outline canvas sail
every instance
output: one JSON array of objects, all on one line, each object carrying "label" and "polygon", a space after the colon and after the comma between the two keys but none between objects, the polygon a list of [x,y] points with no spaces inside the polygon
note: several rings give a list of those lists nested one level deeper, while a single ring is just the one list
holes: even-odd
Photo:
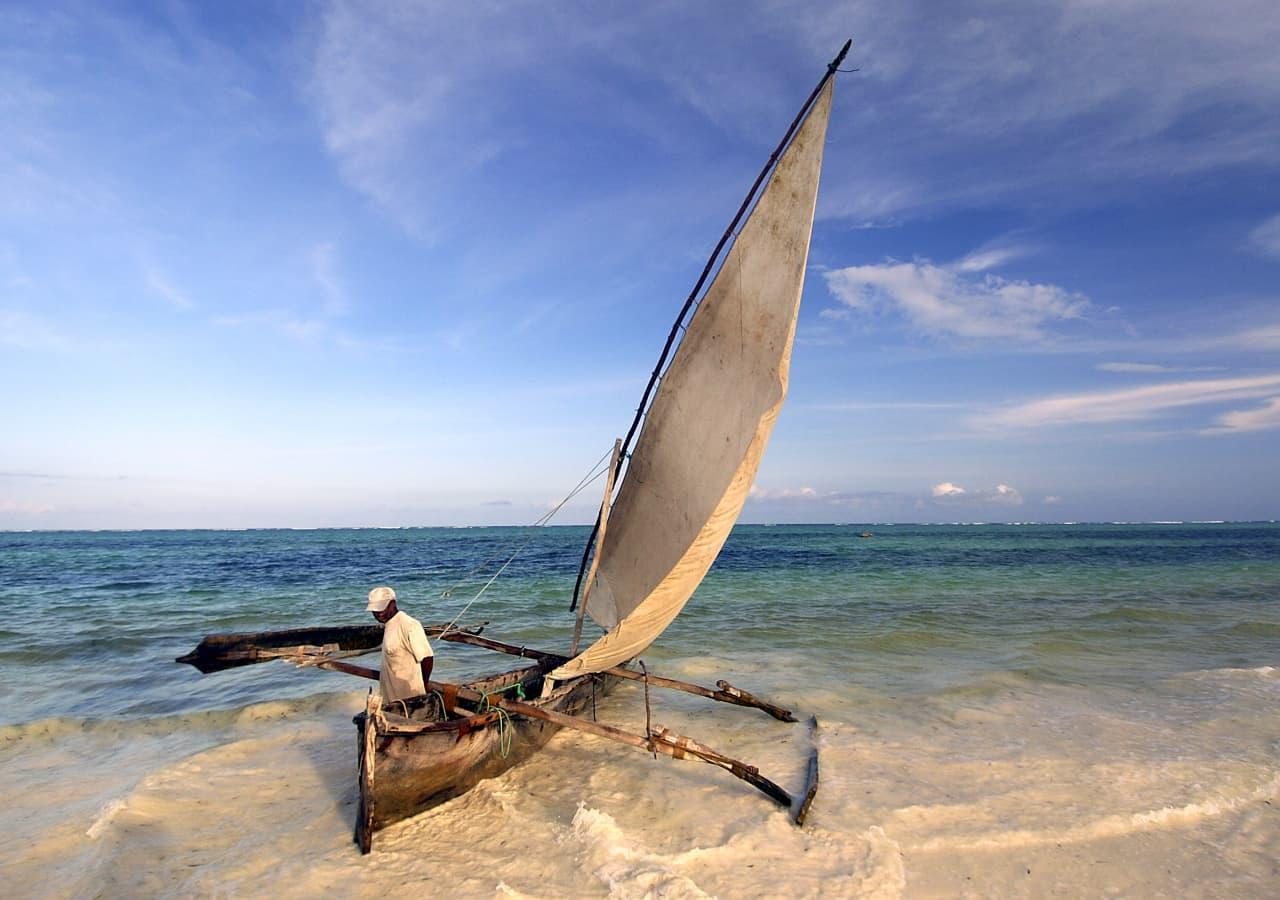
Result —
[{"label": "canvas sail", "polygon": [[614,505],[586,612],[608,632],[598,641],[551,673],[556,680],[603,670],[641,654],[679,613],[714,561],[740,513],[787,390],[789,364],[806,265],[832,91],[829,81],[816,99],[806,119],[777,164],[769,182],[699,306],[653,400]]}]

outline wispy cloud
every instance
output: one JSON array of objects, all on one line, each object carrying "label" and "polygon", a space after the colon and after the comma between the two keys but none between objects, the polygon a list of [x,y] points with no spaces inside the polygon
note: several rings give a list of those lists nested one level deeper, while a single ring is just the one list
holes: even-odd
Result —
[{"label": "wispy cloud", "polygon": [[1249,235],[1248,246],[1256,253],[1267,258],[1280,260],[1280,214],[1276,214],[1255,227]]},{"label": "wispy cloud", "polygon": [[1280,391],[1280,373],[1250,377],[1172,382],[1119,390],[1096,391],[1052,396],[991,411],[975,418],[972,424],[985,429],[1024,429],[1147,420],[1184,408],[1267,397]]},{"label": "wispy cloud", "polygon": [[411,233],[428,237],[435,225],[431,218],[448,186],[500,155],[505,144],[491,117],[494,106],[483,98],[483,87],[528,61],[521,29],[501,26],[478,9],[459,7],[450,10],[397,4],[375,7],[338,0],[322,7],[309,89],[321,121],[325,144],[348,182]]},{"label": "wispy cloud", "polygon": [[26,515],[43,515],[53,512],[57,509],[53,505],[26,501],[19,501],[0,499],[0,513]]},{"label": "wispy cloud", "polygon": [[883,514],[896,516],[911,508],[920,499],[911,494],[889,491],[819,490],[808,486],[796,487],[762,488],[754,485],[748,495],[748,504],[761,510],[783,510],[802,511],[806,517],[824,515],[818,510],[826,510],[828,514],[877,516]]},{"label": "wispy cloud", "polygon": [[1235,432],[1246,432],[1268,430],[1280,428],[1280,395],[1269,399],[1262,406],[1248,409],[1230,411],[1220,416],[1215,426],[1204,430],[1205,434],[1221,434]]},{"label": "wispy cloud", "polygon": [[1224,346],[1254,351],[1280,350],[1280,323],[1260,325],[1256,327],[1235,333],[1219,340],[1218,343]]},{"label": "wispy cloud", "polygon": [[820,490],[810,487],[752,488],[748,496],[749,501],[761,507],[798,509],[831,507],[871,514],[886,512],[899,516],[908,510],[948,510],[952,512],[961,507],[1018,506],[1024,504],[1022,493],[1004,482],[990,489],[968,490],[953,482],[942,482],[935,485],[926,493],[882,491],[858,491]]},{"label": "wispy cloud", "polygon": [[1030,246],[1003,241],[993,241],[970,253],[954,265],[955,270],[964,273],[982,272],[998,268],[1015,259],[1029,254],[1032,250]]},{"label": "wispy cloud", "polygon": [[[306,252],[306,272],[313,286],[307,285],[299,291],[299,300],[293,305],[257,309],[215,316],[211,322],[222,327],[264,329],[298,342],[325,342],[346,347],[371,346],[374,342],[357,338],[341,330],[337,325],[350,312],[347,291],[338,273],[337,248],[332,242],[320,242]],[[316,289],[320,299],[316,303]]]},{"label": "wispy cloud", "polygon": [[238,314],[218,316],[212,320],[216,325],[233,328],[265,328],[291,339],[301,341],[312,341],[330,335],[330,325],[324,318],[303,316],[289,310],[281,309],[267,309]]},{"label": "wispy cloud", "polygon": [[181,310],[189,310],[196,306],[186,292],[175,287],[166,275],[154,267],[146,267],[145,276],[148,287],[175,308]]},{"label": "wispy cloud", "polygon": [[346,292],[336,272],[336,248],[332,242],[324,242],[315,246],[310,253],[310,261],[312,277],[321,290],[323,296],[322,313],[327,316],[337,316],[345,314],[348,308]]},{"label": "wispy cloud", "polygon": [[[938,5],[913,0],[872,8],[851,0],[815,10],[790,10],[817,43],[838,23],[854,32],[858,101],[845,128],[859,138],[860,152],[832,160],[828,182],[872,188],[875,211],[888,214],[989,204],[1095,203],[1105,194],[1131,192],[1139,185],[1227,165],[1276,163],[1280,153],[1280,81],[1276,76],[1274,47],[1280,43],[1280,23],[1271,0],[1230,0],[1224,5],[1149,1],[993,5],[965,2]],[[886,204],[879,186],[896,183],[908,186]],[[856,213],[855,189],[844,202]],[[1035,157],[1022,156],[1023,148],[1035,146]]]},{"label": "wispy cloud", "polygon": [[1157,374],[1218,371],[1223,367],[1205,366],[1169,366],[1161,364],[1134,362],[1104,362],[1095,367],[1100,371],[1130,374]]},{"label": "wispy cloud", "polygon": [[753,485],[748,494],[748,499],[757,501],[802,500],[818,500],[823,498],[818,491],[810,487],[765,489]]},{"label": "wispy cloud", "polygon": [[853,266],[826,273],[825,278],[832,293],[850,309],[867,314],[898,314],[912,327],[930,336],[985,340],[1041,341],[1054,324],[1082,317],[1090,302],[1082,295],[1055,285],[1005,279],[984,271],[1008,258],[995,250],[946,265],[936,265],[928,261]]}]

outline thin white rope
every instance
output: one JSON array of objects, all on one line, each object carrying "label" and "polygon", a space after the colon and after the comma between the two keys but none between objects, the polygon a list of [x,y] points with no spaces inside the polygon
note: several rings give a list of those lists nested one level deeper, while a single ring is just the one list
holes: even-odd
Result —
[{"label": "thin white rope", "polygon": [[[571,492],[530,527],[538,527],[544,525],[565,505],[579,493],[604,474],[609,465],[600,468],[604,460],[612,456],[612,446],[591,468],[588,473]],[[452,629],[466,612],[497,579],[533,539],[534,534],[530,534],[516,549],[513,553],[445,627],[440,634],[441,639]]]},{"label": "thin white rope", "polygon": [[[598,478],[603,471],[598,471],[603,461],[611,455],[612,450],[608,451],[590,467],[587,473],[560,503],[538,519],[523,527],[530,528],[544,526],[563,505],[579,493],[589,484]],[[457,588],[469,582],[476,574],[485,570],[500,557],[496,555],[487,558],[467,572],[455,582],[438,595],[443,599],[448,599]],[[532,538],[528,538],[523,544],[519,546],[513,555],[518,554],[529,542]]]}]

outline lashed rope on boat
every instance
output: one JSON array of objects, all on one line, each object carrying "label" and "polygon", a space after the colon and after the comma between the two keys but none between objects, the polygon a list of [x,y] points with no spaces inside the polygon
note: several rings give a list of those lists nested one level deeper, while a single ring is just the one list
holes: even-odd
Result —
[{"label": "lashed rope on boat", "polygon": [[518,700],[522,702],[526,699],[522,682],[517,681],[512,684],[491,690],[481,692],[481,702],[476,706],[479,713],[497,712],[497,716],[499,740],[499,750],[501,758],[506,759],[509,755],[513,741],[514,729],[510,713],[504,708],[494,705],[490,700],[490,696],[504,693],[514,688]]}]

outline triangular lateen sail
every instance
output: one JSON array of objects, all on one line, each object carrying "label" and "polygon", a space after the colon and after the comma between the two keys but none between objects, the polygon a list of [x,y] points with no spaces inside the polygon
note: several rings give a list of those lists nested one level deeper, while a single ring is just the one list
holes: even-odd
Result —
[{"label": "triangular lateen sail", "polygon": [[594,644],[550,674],[556,680],[606,669],[641,654],[679,613],[714,561],[741,511],[787,389],[790,355],[803,285],[833,84],[829,80],[817,97],[807,117],[776,166],[768,184],[691,321],[650,408],[611,515],[587,611],[608,632]]}]

